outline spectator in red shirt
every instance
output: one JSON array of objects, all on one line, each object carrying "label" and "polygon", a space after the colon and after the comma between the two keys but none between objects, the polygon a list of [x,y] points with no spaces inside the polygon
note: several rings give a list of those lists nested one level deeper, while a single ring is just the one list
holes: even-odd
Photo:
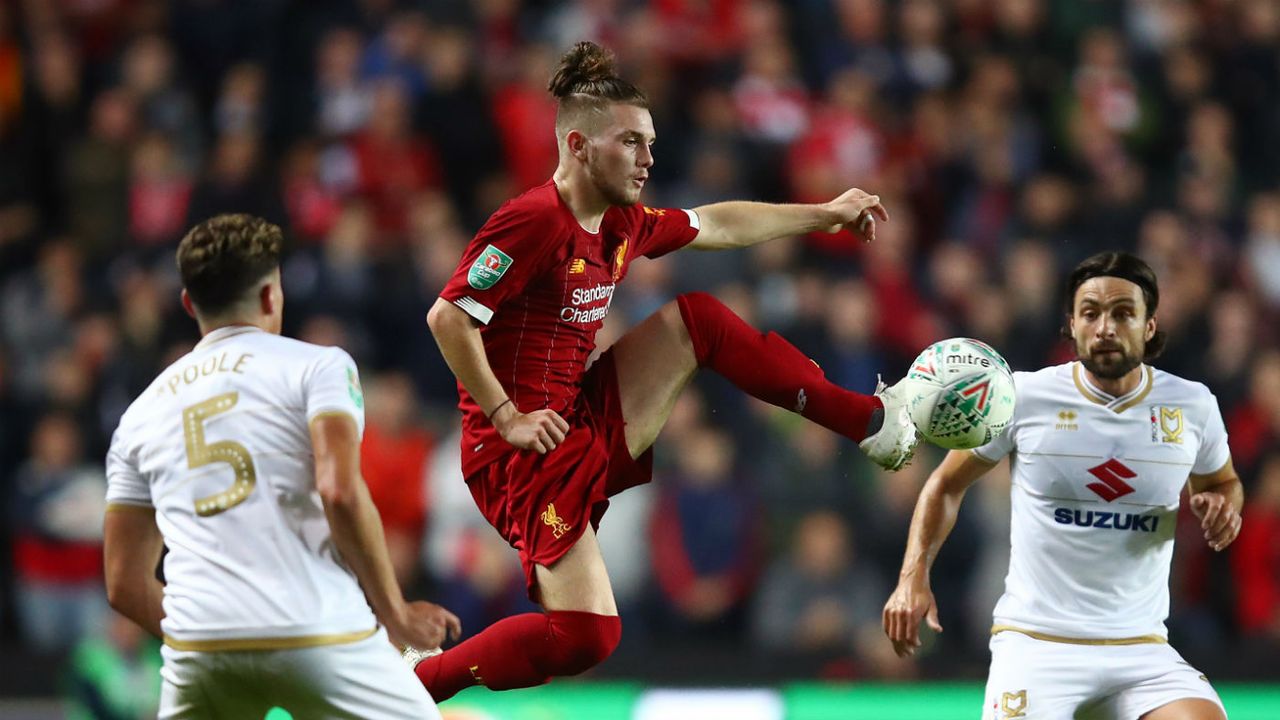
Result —
[{"label": "spectator in red shirt", "polygon": [[1251,375],[1250,392],[1247,400],[1231,412],[1227,419],[1232,445],[1233,454],[1241,468],[1247,471],[1253,468],[1267,447],[1275,445],[1280,439],[1280,352],[1273,350],[1260,354],[1254,363]]},{"label": "spectator in red shirt", "polygon": [[296,238],[311,243],[320,243],[338,222],[343,209],[342,195],[335,183],[327,182],[322,172],[322,150],[313,142],[303,140],[290,149],[283,162],[281,183],[283,199],[290,226]]},{"label": "spectator in red shirt", "polygon": [[507,167],[516,191],[520,192],[542,184],[556,167],[558,160],[558,149],[555,141],[556,101],[546,93],[545,82],[551,70],[549,52],[545,47],[537,46],[527,50],[522,64],[523,72],[518,79],[497,91],[493,99],[494,115],[505,153]]},{"label": "spectator in red shirt", "polygon": [[14,563],[16,599],[22,633],[31,647],[46,653],[71,647],[108,609],[102,586],[102,519],[105,508],[105,479],[101,467],[95,469],[82,461],[82,437],[73,416],[55,412],[38,419],[31,440],[30,459],[19,468],[14,478],[11,525],[14,529]]},{"label": "spectator in red shirt", "polygon": [[1263,462],[1254,488],[1249,494],[1249,500],[1243,514],[1249,520],[1243,524],[1230,559],[1236,582],[1237,619],[1240,632],[1245,635],[1262,635],[1271,642],[1280,644],[1280,453],[1272,452]]},{"label": "spectator in red shirt", "polygon": [[373,91],[372,114],[368,126],[353,139],[351,146],[358,168],[358,191],[371,204],[382,244],[402,244],[407,229],[410,201],[422,190],[440,186],[438,163],[434,151],[424,138],[411,134],[408,96],[403,87],[396,80],[381,80]]},{"label": "spectator in red shirt", "polygon": [[166,245],[177,240],[185,228],[188,205],[193,187],[192,177],[184,170],[176,155],[171,141],[161,134],[151,134],[141,140],[134,150],[132,161],[132,175],[129,192],[130,234],[134,243],[147,247]]},{"label": "spectator in red shirt", "polygon": [[368,402],[366,427],[361,450],[361,471],[381,517],[391,559],[398,580],[402,586],[409,585],[419,565],[419,553],[425,528],[427,463],[435,441],[421,423],[421,415],[412,383],[404,373],[393,372],[374,377],[368,384],[367,395]]}]

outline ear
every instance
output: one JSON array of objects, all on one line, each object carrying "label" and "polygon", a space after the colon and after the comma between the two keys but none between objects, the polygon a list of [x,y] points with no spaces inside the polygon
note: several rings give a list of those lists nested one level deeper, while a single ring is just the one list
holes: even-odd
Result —
[{"label": "ear", "polygon": [[272,315],[275,310],[275,301],[273,293],[273,282],[267,282],[262,285],[259,290],[259,294],[260,310],[263,315]]},{"label": "ear", "polygon": [[1157,328],[1157,321],[1154,315],[1146,321],[1146,326],[1144,336],[1144,341],[1150,341],[1153,337]]},{"label": "ear", "polygon": [[183,289],[181,292],[181,303],[185,312],[192,318],[198,320],[196,313],[195,308],[187,290]]},{"label": "ear", "polygon": [[579,130],[575,129],[568,132],[565,139],[566,144],[571,154],[580,160],[587,161],[587,147],[589,140],[585,133]]}]

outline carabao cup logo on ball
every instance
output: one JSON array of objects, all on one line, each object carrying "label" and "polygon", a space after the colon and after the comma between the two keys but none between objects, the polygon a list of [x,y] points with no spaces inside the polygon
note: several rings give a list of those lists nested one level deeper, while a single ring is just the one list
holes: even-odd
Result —
[{"label": "carabao cup logo on ball", "polygon": [[1001,432],[1012,416],[1015,404],[1015,393],[1011,369],[1001,355],[985,343],[967,338],[952,338],[935,343],[920,354],[912,364],[904,384],[912,420],[926,440],[948,449],[968,449],[985,444]]}]

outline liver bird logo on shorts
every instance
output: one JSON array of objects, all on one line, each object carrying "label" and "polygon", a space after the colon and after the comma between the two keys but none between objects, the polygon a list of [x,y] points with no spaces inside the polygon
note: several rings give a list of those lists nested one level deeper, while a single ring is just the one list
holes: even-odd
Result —
[{"label": "liver bird logo on shorts", "polygon": [[559,539],[572,529],[563,519],[559,517],[553,503],[549,503],[546,510],[541,514],[541,518],[544,524],[551,528],[555,538]]}]

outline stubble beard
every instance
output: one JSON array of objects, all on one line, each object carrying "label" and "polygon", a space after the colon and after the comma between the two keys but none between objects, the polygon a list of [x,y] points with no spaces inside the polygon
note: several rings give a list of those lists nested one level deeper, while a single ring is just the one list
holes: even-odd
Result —
[{"label": "stubble beard", "polygon": [[640,189],[633,189],[629,187],[620,187],[611,183],[598,166],[592,164],[588,166],[590,179],[602,197],[612,206],[627,207],[634,205],[639,201]]},{"label": "stubble beard", "polygon": [[1077,358],[1090,374],[1101,379],[1114,380],[1122,378],[1141,365],[1142,361],[1141,355],[1134,355],[1120,348],[1118,355],[1112,354],[1096,354],[1088,349],[1077,346]]}]

